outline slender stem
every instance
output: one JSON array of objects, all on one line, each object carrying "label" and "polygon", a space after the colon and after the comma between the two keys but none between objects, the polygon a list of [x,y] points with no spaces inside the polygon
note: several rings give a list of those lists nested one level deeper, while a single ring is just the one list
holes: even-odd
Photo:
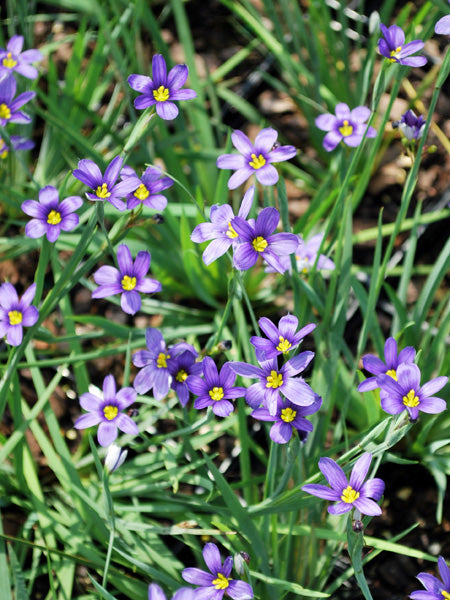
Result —
[{"label": "slender stem", "polygon": [[110,531],[106,558],[102,583],[103,588],[106,588],[114,541],[115,537],[115,523],[113,503],[109,488],[109,480],[107,470],[103,469],[103,487],[106,501],[108,522],[110,527]]}]

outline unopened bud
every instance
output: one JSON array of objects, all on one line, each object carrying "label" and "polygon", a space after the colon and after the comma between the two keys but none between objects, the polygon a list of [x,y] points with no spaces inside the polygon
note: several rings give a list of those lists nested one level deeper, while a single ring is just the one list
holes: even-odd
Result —
[{"label": "unopened bud", "polygon": [[106,470],[110,473],[114,472],[117,469],[123,464],[127,456],[128,450],[122,450],[117,444],[113,443],[108,448],[107,453],[105,459],[105,466]]}]

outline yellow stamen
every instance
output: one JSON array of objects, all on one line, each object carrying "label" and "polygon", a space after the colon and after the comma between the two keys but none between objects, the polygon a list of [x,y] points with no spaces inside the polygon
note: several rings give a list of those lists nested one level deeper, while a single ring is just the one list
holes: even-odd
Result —
[{"label": "yellow stamen", "polygon": [[0,151],[0,157],[1,159],[5,159],[8,155],[8,150],[2,150],[4,151]]},{"label": "yellow stamen", "polygon": [[342,125],[343,126],[339,127],[339,132],[345,137],[350,136],[353,132],[353,126],[349,124],[349,120],[344,120]]},{"label": "yellow stamen", "polygon": [[279,387],[283,384],[283,379],[282,374],[274,370],[272,370],[270,375],[266,377],[266,388],[271,388],[275,389]]},{"label": "yellow stamen", "polygon": [[279,336],[279,341],[280,343],[276,346],[276,350],[280,351],[284,354],[286,354],[292,346],[292,344],[286,339],[281,336]]},{"label": "yellow stamen", "polygon": [[223,574],[219,573],[218,572],[217,577],[217,578],[212,581],[212,583],[218,591],[219,590],[224,590],[229,587],[229,582],[232,578],[226,578]]},{"label": "yellow stamen", "polygon": [[169,89],[165,88],[162,84],[158,89],[153,91],[153,95],[154,99],[158,102],[163,102],[168,100],[170,95]]},{"label": "yellow stamen", "polygon": [[398,381],[396,373],[397,372],[393,369],[391,369],[386,372],[387,376],[388,375],[396,381]]},{"label": "yellow stamen", "polygon": [[257,236],[252,242],[252,244],[255,250],[260,253],[264,251],[268,245],[268,241],[261,236]]},{"label": "yellow stamen", "polygon": [[231,222],[228,223],[228,228],[226,232],[227,237],[231,238],[229,239],[234,239],[238,237],[238,234],[234,229],[231,224]]},{"label": "yellow stamen", "polygon": [[400,51],[401,51],[402,47],[400,46],[399,45],[396,49],[391,51],[389,55],[393,58],[387,59],[391,62],[397,62],[396,59],[397,56]]},{"label": "yellow stamen", "polygon": [[260,154],[257,158],[256,154],[252,153],[251,156],[252,160],[248,163],[252,168],[257,169],[261,168],[262,167],[266,164],[266,160],[262,154]]},{"label": "yellow stamen", "polygon": [[47,223],[52,225],[56,225],[60,223],[62,219],[60,213],[52,209],[49,213],[47,217]]},{"label": "yellow stamen", "polygon": [[178,382],[183,382],[187,379],[188,375],[188,374],[185,370],[181,369],[180,369],[176,375],[176,377],[175,377]]},{"label": "yellow stamen", "polygon": [[288,423],[293,421],[295,419],[297,412],[288,406],[287,408],[282,409],[281,414],[281,416],[280,414],[282,420]]},{"label": "yellow stamen", "polygon": [[419,399],[415,394],[415,390],[411,389],[406,396],[403,396],[403,404],[408,407],[417,407],[420,403]]},{"label": "yellow stamen", "polygon": [[[217,401],[221,400],[224,396],[224,392],[222,387],[218,387],[216,386],[211,390],[208,391],[209,395],[212,400]],[[225,589],[223,588],[216,588],[219,589]]]},{"label": "yellow stamen", "polygon": [[19,311],[13,310],[8,312],[8,316],[10,324],[11,325],[17,325],[21,323],[22,323],[23,317],[22,313]]},{"label": "yellow stamen", "polygon": [[12,58],[12,53],[8,52],[6,57],[3,59],[2,64],[5,68],[12,68],[17,65],[17,61]]},{"label": "yellow stamen", "polygon": [[167,359],[169,359],[171,355],[160,352],[157,358],[157,368],[167,368]]},{"label": "yellow stamen", "polygon": [[103,183],[102,186],[98,186],[95,193],[97,197],[102,198],[106,198],[110,196],[111,196],[111,194],[108,190],[107,185],[106,183]]},{"label": "yellow stamen", "polygon": [[149,191],[144,184],[140,184],[136,191],[135,190],[134,195],[137,199],[141,200],[145,200],[148,197],[150,193]]},{"label": "yellow stamen", "polygon": [[441,593],[444,599],[446,600],[450,600],[450,593],[445,590],[441,590]]},{"label": "yellow stamen", "polygon": [[5,104],[3,103],[1,104],[0,105],[0,118],[5,119],[7,120],[11,118],[11,111],[9,107]]},{"label": "yellow stamen", "polygon": [[122,278],[121,283],[122,287],[125,291],[129,291],[133,290],[136,286],[137,281],[135,277],[131,277],[127,275],[126,275]]},{"label": "yellow stamen", "polygon": [[360,494],[359,492],[355,490],[349,485],[343,491],[341,497],[341,499],[343,502],[351,504],[352,503],[359,498]]},{"label": "yellow stamen", "polygon": [[110,421],[114,419],[117,416],[118,412],[118,406],[108,405],[103,408],[103,412],[106,419]]}]

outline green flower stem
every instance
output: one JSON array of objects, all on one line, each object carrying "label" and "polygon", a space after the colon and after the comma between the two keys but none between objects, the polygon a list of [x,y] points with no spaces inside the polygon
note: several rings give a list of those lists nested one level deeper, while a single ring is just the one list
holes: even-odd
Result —
[{"label": "green flower stem", "polygon": [[353,515],[353,510],[349,514],[347,524],[347,531],[348,551],[352,564],[354,570],[354,574],[363,595],[366,600],[373,600],[362,567],[362,550],[364,546],[363,532],[354,532],[352,527]]},{"label": "green flower stem", "polygon": [[103,202],[97,202],[97,216],[98,222],[103,233],[112,258],[116,264],[116,254],[114,251],[110,238],[106,229],[105,223],[104,206]]},{"label": "green flower stem", "polygon": [[240,271],[236,271],[236,279],[239,283],[242,294],[250,316],[255,334],[259,336],[260,335],[260,331],[258,323],[250,300],[246,290],[243,278],[243,273]]},{"label": "green flower stem", "polygon": [[109,487],[109,479],[107,470],[104,468],[102,481],[106,505],[106,511],[108,518],[108,523],[110,527],[108,546],[102,582],[102,586],[106,589],[107,582],[113,547],[115,536],[115,522],[113,502]]},{"label": "green flower stem", "polygon": [[36,290],[33,302],[36,306],[39,305],[42,296],[45,279],[45,275],[48,265],[50,261],[53,248],[53,244],[49,242],[46,236],[43,236],[41,248],[37,267],[34,280],[36,284]]},{"label": "green flower stem", "polygon": [[155,125],[156,121],[154,118],[156,115],[154,107],[146,108],[134,126],[132,131],[124,148],[120,154],[125,161],[130,152],[144,136],[148,136],[151,128]]}]

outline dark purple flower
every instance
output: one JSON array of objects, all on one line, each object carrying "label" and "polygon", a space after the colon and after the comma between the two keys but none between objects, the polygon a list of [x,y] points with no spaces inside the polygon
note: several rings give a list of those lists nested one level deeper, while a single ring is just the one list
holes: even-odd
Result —
[{"label": "dark purple flower", "polygon": [[94,201],[102,201],[106,200],[111,203],[114,207],[121,211],[126,210],[126,204],[120,199],[134,191],[134,187],[135,183],[133,179],[129,180],[128,178],[116,183],[118,177],[122,167],[123,160],[120,156],[116,156],[111,162],[106,169],[103,176],[99,167],[91,159],[83,159],[79,161],[78,168],[73,171],[73,176],[78,179],[93,190],[93,193],[85,193],[88,199]]},{"label": "dark purple flower", "polygon": [[272,267],[278,272],[283,273],[285,269],[280,261],[280,256],[294,253],[299,241],[295,234],[287,233],[274,233],[280,218],[279,212],[275,208],[266,207],[259,214],[254,224],[245,220],[239,216],[235,217],[231,222],[231,226],[239,236],[239,244],[234,248],[233,263],[236,268],[241,271],[250,269],[260,256]]},{"label": "dark purple flower", "polygon": [[161,169],[150,166],[146,169],[140,179],[131,167],[125,166],[121,171],[120,175],[123,180],[133,178],[135,189],[127,195],[127,209],[134,209],[141,203],[150,208],[160,211],[164,210],[167,205],[167,199],[160,192],[172,186],[174,181],[169,177],[161,177]]},{"label": "dark purple flower", "polygon": [[348,146],[353,147],[357,147],[365,137],[371,138],[376,136],[376,132],[374,128],[370,126],[367,128],[366,122],[370,116],[370,109],[363,106],[356,107],[352,111],[346,103],[338,103],[335,108],[335,115],[328,113],[320,115],[316,118],[315,123],[318,128],[328,132],[323,141],[323,147],[329,152],[335,149],[341,140]]},{"label": "dark purple flower", "polygon": [[235,130],[231,136],[233,144],[240,154],[227,154],[219,156],[217,160],[217,167],[223,169],[229,169],[237,171],[228,180],[228,189],[234,189],[246,181],[251,175],[255,174],[258,182],[264,185],[275,185],[279,178],[277,170],[271,163],[288,160],[295,156],[297,151],[294,146],[279,146],[274,148],[278,135],[277,131],[271,128],[261,129],[255,139],[255,144],[251,143],[248,137],[241,130]]},{"label": "dark purple flower", "polygon": [[35,79],[38,75],[37,69],[29,64],[42,60],[43,56],[39,50],[32,49],[22,52],[24,37],[19,35],[13,35],[7,44],[6,49],[0,49],[0,78],[9,75],[14,71],[29,79]]},{"label": "dark purple flower", "polygon": [[382,511],[378,504],[374,500],[379,501],[384,492],[385,484],[381,479],[377,478],[370,479],[364,482],[368,472],[373,455],[365,452],[355,463],[348,481],[343,469],[333,460],[327,457],[319,459],[319,468],[332,488],[317,484],[309,484],[302,486],[301,490],[320,498],[332,501],[337,501],[337,504],[328,507],[328,512],[332,514],[343,514],[355,508],[362,514],[371,516],[380,515]]},{"label": "dark purple flower", "polygon": [[415,141],[421,138],[425,127],[426,121],[422,115],[416,116],[414,112],[410,109],[402,115],[400,120],[392,123],[393,128],[398,128],[406,138],[410,141]]},{"label": "dark purple flower", "polygon": [[31,117],[18,109],[33,98],[37,94],[32,91],[25,92],[14,98],[17,86],[15,78],[11,75],[10,75],[0,80],[0,126],[4,126],[10,123],[31,123]]},{"label": "dark purple flower", "polygon": [[147,328],[146,333],[146,342],[148,350],[139,351],[133,355],[132,360],[133,364],[141,369],[135,378],[133,385],[136,390],[139,394],[143,394],[153,388],[153,395],[155,399],[161,400],[168,394],[171,375],[169,370],[168,363],[179,354],[187,350],[195,356],[199,355],[191,344],[183,342],[167,347],[162,335],[158,329],[151,328]]},{"label": "dark purple flower", "polygon": [[158,54],[152,58],[152,75],[153,79],[147,76],[133,74],[128,77],[128,82],[131,88],[143,94],[134,100],[134,105],[136,109],[144,109],[150,106],[156,105],[156,112],[161,119],[168,120],[173,120],[178,114],[178,108],[173,101],[194,99],[197,95],[193,89],[180,89],[186,82],[188,75],[188,67],[184,64],[175,65],[167,74],[166,62],[162,55]]},{"label": "dark purple flower", "polygon": [[234,600],[249,600],[253,598],[253,591],[250,585],[244,581],[233,579],[230,576],[233,565],[233,556],[228,556],[222,564],[219,550],[214,543],[208,543],[204,546],[203,553],[203,557],[210,573],[197,568],[187,568],[183,570],[182,575],[184,580],[199,587],[196,591],[195,598],[201,600],[221,600],[225,594]]},{"label": "dark purple flower", "polygon": [[363,367],[375,376],[367,379],[359,384],[357,390],[363,392],[376,389],[380,387],[377,381],[377,375],[385,374],[396,380],[398,376],[396,372],[399,365],[403,363],[413,363],[415,358],[415,351],[413,347],[406,347],[398,353],[396,338],[391,337],[386,340],[384,348],[384,363],[379,357],[370,354],[366,355],[362,358]]},{"label": "dark purple flower", "polygon": [[102,298],[118,294],[121,294],[121,304],[122,310],[128,314],[134,315],[141,307],[141,300],[139,292],[147,294],[158,292],[162,289],[161,283],[156,280],[145,277],[150,267],[151,256],[149,252],[145,251],[139,251],[134,262],[133,262],[129,248],[125,244],[121,244],[118,248],[117,253],[117,261],[120,269],[110,266],[102,266],[93,275],[95,282],[100,286],[92,292],[92,298]]},{"label": "dark purple flower", "polygon": [[385,39],[381,38],[378,41],[378,48],[381,54],[391,62],[397,62],[403,65],[418,67],[425,65],[427,61],[426,57],[420,56],[411,57],[411,55],[421,50],[424,46],[424,42],[420,40],[415,40],[404,45],[405,39],[405,35],[403,31],[399,26],[395,25],[388,27],[380,23],[380,28]]},{"label": "dark purple flower", "polygon": [[229,400],[245,396],[246,388],[234,386],[236,375],[230,368],[230,363],[225,363],[219,372],[212,358],[206,356],[201,363],[202,364],[204,379],[196,375],[190,375],[186,381],[188,387],[197,397],[194,404],[194,408],[201,409],[212,406],[213,411],[217,416],[224,417],[228,416],[234,409],[233,405]]},{"label": "dark purple flower", "polygon": [[189,388],[187,382],[187,378],[192,375],[201,375],[203,370],[201,362],[196,362],[196,354],[194,354],[189,350],[187,350],[168,361],[167,366],[172,379],[170,386],[176,393],[182,406],[186,405],[189,399]]},{"label": "dark purple flower", "polygon": [[[13,151],[27,150],[34,147],[34,141],[18,136],[10,136],[10,140]],[[0,136],[0,159],[6,159],[11,149],[4,140]]]},{"label": "dark purple flower", "polygon": [[[161,587],[153,583],[149,585],[148,594],[148,600],[166,600],[166,597]],[[180,588],[174,595],[171,600],[195,600],[195,590],[188,588]]]},{"label": "dark purple flower", "polygon": [[20,345],[23,338],[23,327],[29,327],[35,324],[38,319],[38,309],[31,305],[36,289],[36,284],[34,283],[24,292],[20,300],[14,287],[11,283],[5,282],[0,287],[0,339],[6,335],[7,343],[14,346]]},{"label": "dark purple flower", "polygon": [[[221,256],[233,245],[237,244],[239,240],[238,234],[231,225],[232,220],[236,218],[230,205],[227,204],[223,205],[213,205],[210,210],[210,223],[202,223],[196,226],[191,235],[191,240],[198,244],[209,240],[213,240],[203,253],[202,258],[205,264],[208,265]],[[244,195],[238,214],[243,220],[247,217],[252,205],[255,190],[255,186],[251,186]]]},{"label": "dark purple flower", "polygon": [[227,363],[234,372],[244,377],[260,379],[257,383],[250,386],[246,391],[245,398],[248,404],[254,409],[263,405],[271,415],[276,415],[277,403],[281,393],[296,406],[309,406],[316,400],[317,396],[308,384],[300,377],[294,377],[306,368],[314,356],[314,352],[306,351],[295,356],[289,360],[279,369],[276,358],[260,362],[260,367],[239,361]]},{"label": "dark purple flower", "polygon": [[79,215],[73,213],[81,206],[83,202],[81,198],[77,196],[72,196],[65,199],[60,203],[57,189],[52,186],[46,186],[39,191],[39,201],[31,200],[24,201],[21,206],[22,210],[29,216],[34,217],[27,224],[25,228],[25,232],[28,237],[34,239],[46,235],[49,242],[55,242],[62,231],[71,231],[79,224]]},{"label": "dark purple flower", "polygon": [[388,374],[382,374],[377,377],[377,383],[381,388],[381,406],[383,410],[389,414],[398,414],[406,409],[409,415],[411,421],[415,421],[419,415],[419,411],[431,414],[436,414],[446,410],[446,402],[442,399],[431,395],[437,392],[446,385],[449,377],[443,376],[437,377],[420,386],[421,372],[416,364],[403,363],[398,365],[396,372],[396,380]]},{"label": "dark purple flower", "polygon": [[108,375],[104,378],[103,387],[103,397],[101,398],[89,392],[85,393],[80,396],[80,406],[89,413],[81,415],[75,422],[74,427],[77,429],[83,429],[98,425],[97,437],[98,441],[101,446],[108,446],[117,439],[118,429],[128,434],[137,435],[139,432],[137,425],[129,416],[121,412],[132,404],[136,399],[136,391],[130,387],[125,387],[116,392],[116,383],[113,375]]},{"label": "dark purple flower", "polygon": [[258,336],[251,337],[250,341],[255,348],[256,354],[259,362],[271,359],[281,354],[286,355],[294,348],[300,344],[304,337],[310,333],[315,329],[316,325],[312,323],[305,326],[297,332],[298,320],[296,316],[288,314],[282,317],[279,322],[278,327],[267,318],[263,316],[258,322],[261,329],[269,339]]},{"label": "dark purple flower", "polygon": [[274,425],[270,429],[270,437],[275,443],[282,444],[289,442],[292,436],[294,430],[299,431],[301,441],[305,442],[309,432],[313,431],[313,425],[304,417],[315,413],[320,409],[322,402],[320,396],[316,395],[314,402],[308,406],[298,406],[287,400],[285,401],[278,397],[275,415],[271,415],[267,408],[262,407],[254,410],[250,415],[257,420],[270,421],[274,421]]},{"label": "dark purple flower", "polygon": [[442,581],[430,574],[425,572],[418,573],[417,577],[424,587],[425,587],[426,591],[421,590],[412,592],[408,597],[414,600],[450,600],[450,570],[442,556],[439,556],[438,561],[438,565],[439,571]]}]

